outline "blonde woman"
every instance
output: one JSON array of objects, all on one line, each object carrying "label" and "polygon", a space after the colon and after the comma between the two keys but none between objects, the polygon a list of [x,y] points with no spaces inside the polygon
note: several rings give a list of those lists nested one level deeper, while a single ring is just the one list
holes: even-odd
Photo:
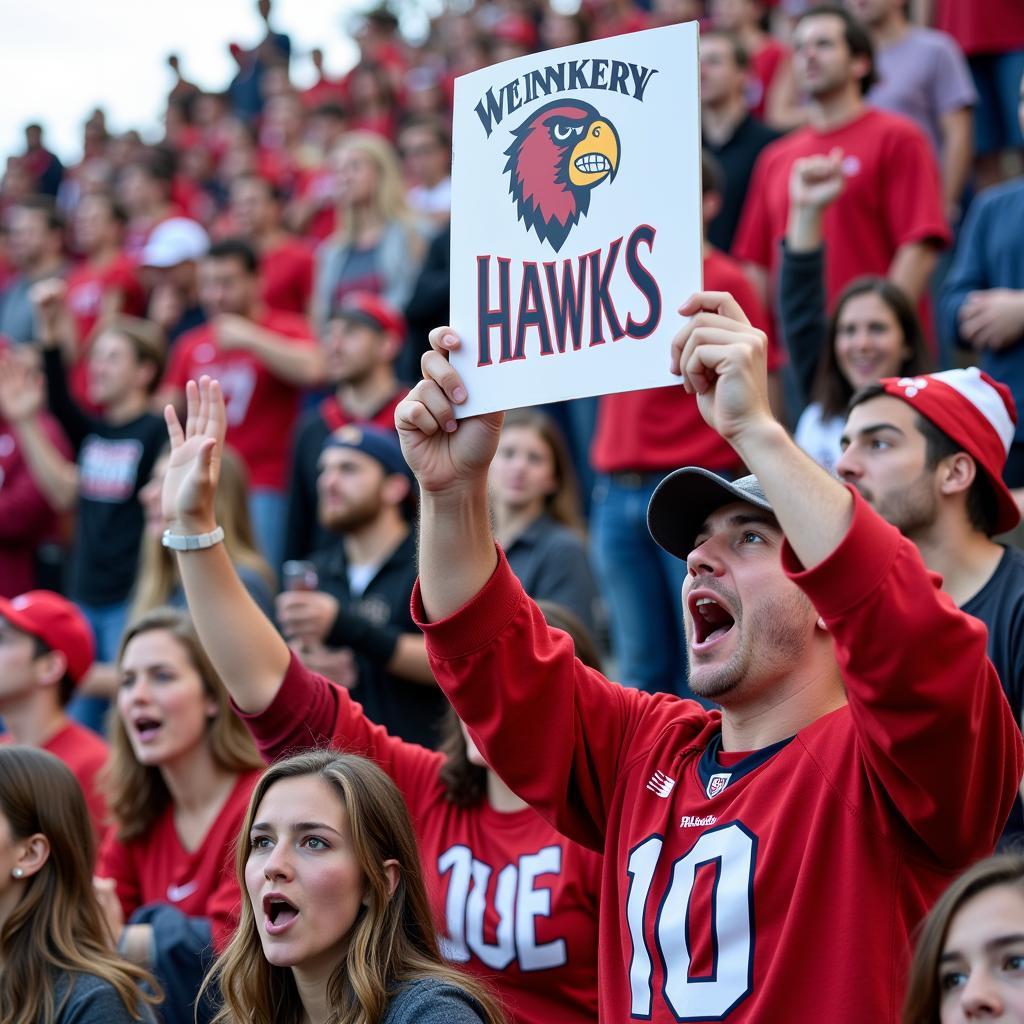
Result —
[{"label": "blonde woman", "polygon": [[406,204],[405,188],[397,155],[391,143],[374,133],[357,131],[346,134],[329,156],[330,166],[336,177],[338,231],[317,252],[312,316],[318,330],[322,329],[331,313],[351,291],[376,293],[400,310],[410,298],[425,250],[425,236]]},{"label": "blonde woman", "polygon": [[164,1024],[192,1022],[196,992],[212,952],[225,946],[236,924],[239,893],[232,866],[233,846],[262,763],[244,725],[232,714],[227,693],[201,646],[187,613],[174,609],[157,609],[127,627],[117,661],[121,680],[110,730],[111,756],[106,775],[107,796],[114,823],[100,853],[97,887],[111,931],[126,958],[152,969],[165,989]]},{"label": "blonde woman", "polygon": [[122,960],[110,950],[104,919],[91,885],[95,851],[85,800],[71,769],[46,751],[20,746],[0,747],[0,1020],[7,1024],[81,1024],[101,1020],[106,1024],[153,1021],[149,1006],[157,1002],[152,979],[142,970]]},{"label": "blonde woman", "polygon": [[319,749],[295,756],[267,768],[254,790],[237,844],[236,869],[239,885],[245,893],[238,930],[207,983],[217,980],[225,1002],[214,1024],[503,1024],[502,1012],[482,984],[445,963],[440,954],[409,813],[395,784],[370,760]]},{"label": "blonde woman", "polygon": [[[220,484],[216,497],[218,523],[224,527],[225,546],[247,590],[263,611],[271,616],[276,582],[273,571],[256,546],[248,509],[248,481],[245,466],[234,451],[225,448],[222,459]],[[140,491],[139,497],[145,516],[145,527],[138,575],[129,618],[134,620],[160,606],[185,607],[185,601],[173,553],[160,543],[166,525],[161,508],[161,493],[169,455],[166,449],[157,460],[148,482]]]}]

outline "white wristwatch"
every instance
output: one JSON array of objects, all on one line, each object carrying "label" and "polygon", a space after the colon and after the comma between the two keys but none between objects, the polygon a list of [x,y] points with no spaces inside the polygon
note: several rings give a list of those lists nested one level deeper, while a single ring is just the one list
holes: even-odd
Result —
[{"label": "white wristwatch", "polygon": [[217,526],[213,531],[199,534],[176,534],[168,529],[164,531],[161,540],[163,546],[176,551],[190,551],[207,549],[223,541],[225,536],[223,526]]}]

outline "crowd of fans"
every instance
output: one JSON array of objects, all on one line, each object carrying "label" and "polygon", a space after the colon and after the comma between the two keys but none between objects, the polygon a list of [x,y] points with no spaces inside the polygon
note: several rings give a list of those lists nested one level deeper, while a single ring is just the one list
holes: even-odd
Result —
[{"label": "crowd of fans", "polygon": [[[850,533],[894,552],[879,603],[898,579],[927,606],[908,559],[941,575],[946,600],[932,620],[969,647],[977,619],[1014,723],[1024,718],[1024,263],[1024,8],[1015,0],[854,0],[824,8],[799,0],[587,0],[572,14],[534,0],[484,0],[438,14],[415,46],[384,6],[360,17],[356,66],[334,78],[320,49],[298,55],[261,0],[262,42],[231,49],[238,71],[221,93],[198,88],[175,55],[160,142],[110,130],[100,109],[85,122],[80,160],[65,165],[32,124],[0,183],[0,1021],[506,1022],[521,1024],[669,1018],[648,1004],[652,951],[643,936],[649,876],[635,847],[609,880],[623,798],[604,806],[601,785],[624,779],[591,749],[559,795],[541,794],[523,772],[573,744],[564,696],[513,690],[535,674],[558,684],[559,642],[536,639],[549,627],[566,633],[589,681],[604,663],[652,722],[666,712],[665,693],[723,710],[705,796],[772,756],[785,740],[724,747],[731,697],[704,684],[693,652],[744,620],[706,595],[679,612],[716,519],[665,527],[666,474],[694,465],[736,500],[776,515],[793,547],[782,554],[793,580],[811,551],[853,573],[857,560],[794,538],[769,474],[701,398],[694,352],[703,326],[722,344],[761,338],[771,410],[805,453],[857,495]],[[463,551],[452,547],[446,590],[425,583],[434,543],[416,535],[430,468],[409,457],[452,392],[432,359],[451,342],[432,331],[448,321],[453,79],[535,51],[699,19],[706,295],[681,356],[685,385],[510,412],[485,470],[492,533],[502,552],[485,608],[456,612]],[[978,776],[964,791],[992,814],[973,817],[943,791],[923,811],[874,760],[912,756],[916,740],[892,717],[883,740],[861,725],[873,786],[890,787],[897,839],[922,864],[912,900],[894,894],[899,874],[878,881],[903,915],[888,933],[889,1017],[913,1024],[999,1017],[1024,1023],[1024,834],[1018,742],[999,735],[1000,709],[968,694],[933,757]],[[702,960],[686,915],[674,948],[705,988],[668,980],[666,925],[657,924],[666,998],[711,1007],[720,987],[715,948]],[[814,1013],[816,977],[788,1015],[771,972],[718,1020],[867,1019]],[[858,657],[823,608],[855,717],[886,702],[863,694]],[[511,687],[485,708],[458,689],[471,659],[490,688]],[[501,611],[518,631],[494,661],[479,660]],[[681,769],[664,767],[645,788],[667,802]],[[865,803],[863,830],[890,828],[889,810]],[[955,728],[988,728],[957,761]],[[899,625],[881,662],[904,665]],[[317,79],[300,90],[291,74],[309,59]],[[830,786],[842,788],[845,765],[821,762]],[[507,568],[540,609],[523,613]],[[787,632],[767,625],[762,640],[786,650]],[[456,629],[479,637],[479,651],[456,644]],[[830,601],[809,567],[807,595]],[[819,865],[841,889],[843,864]],[[471,499],[444,513],[473,520]],[[625,969],[627,1007],[612,978]],[[753,469],[766,489],[736,479]]]}]

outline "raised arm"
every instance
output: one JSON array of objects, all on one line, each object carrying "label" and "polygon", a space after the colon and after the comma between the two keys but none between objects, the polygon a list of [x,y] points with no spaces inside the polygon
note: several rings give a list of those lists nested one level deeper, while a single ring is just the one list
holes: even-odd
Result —
[{"label": "raised arm", "polygon": [[76,464],[65,456],[46,429],[42,419],[43,397],[43,383],[38,372],[27,366],[22,356],[8,352],[0,356],[0,414],[9,424],[16,437],[31,479],[47,504],[58,511],[68,511],[77,503],[79,478]]},{"label": "raised arm", "polygon": [[842,151],[835,148],[828,156],[813,156],[795,161],[790,178],[790,205],[777,290],[781,331],[804,401],[808,400],[827,335],[827,319],[823,233],[824,210],[842,193],[845,182],[841,167]]},{"label": "raised arm", "polygon": [[483,588],[498,564],[487,498],[487,472],[497,448],[503,417],[501,413],[468,418],[456,423],[452,405],[465,401],[466,391],[459,377],[447,360],[447,353],[459,347],[458,337],[446,327],[430,332],[431,351],[422,358],[424,378],[396,409],[396,423],[405,456],[420,484],[420,539],[419,552],[420,588],[426,614],[432,620],[445,618],[463,605]]},{"label": "raised arm", "polygon": [[750,325],[742,309],[728,293],[701,292],[688,299],[679,312],[692,318],[672,342],[671,371],[682,376],[685,389],[697,396],[698,407],[706,422],[730,443],[750,471],[756,475],[794,552],[807,569],[819,563],[835,550],[847,533],[852,513],[852,498],[845,487],[801,451],[771,412],[767,397],[766,335]]},{"label": "raised arm", "polygon": [[[243,586],[222,542],[205,549],[177,553],[178,569],[192,617],[201,641],[235,702],[244,711],[256,713],[267,709],[279,689],[290,660],[289,648]],[[187,420],[183,429],[172,406],[164,409],[172,449],[162,495],[164,517],[172,533],[190,536],[215,531],[214,499],[226,426],[226,412],[219,384],[204,376],[199,382],[189,381],[186,387]]]}]

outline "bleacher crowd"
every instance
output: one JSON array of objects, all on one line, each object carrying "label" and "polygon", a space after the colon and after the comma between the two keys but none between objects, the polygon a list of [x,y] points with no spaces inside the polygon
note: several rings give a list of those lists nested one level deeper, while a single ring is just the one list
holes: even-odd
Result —
[{"label": "bleacher crowd", "polygon": [[[77,160],[62,162],[35,123],[0,178],[0,1024],[144,1021],[555,1024],[591,1021],[1024,1021],[1024,528],[1024,8],[1018,0],[852,0],[822,8],[801,0],[585,0],[573,14],[538,0],[478,0],[444,9],[415,44],[386,6],[359,17],[356,65],[335,78],[321,49],[298,55],[261,0],[262,42],[230,49],[238,70],[221,92],[200,89],[175,54],[160,141],[110,130],[101,109],[87,119]],[[455,77],[531,52],[699,20],[705,291],[674,298],[692,318],[672,346],[679,385],[454,421],[466,390],[444,357],[460,342],[449,329],[452,98]],[[292,82],[306,60],[317,76],[307,89]]]}]

